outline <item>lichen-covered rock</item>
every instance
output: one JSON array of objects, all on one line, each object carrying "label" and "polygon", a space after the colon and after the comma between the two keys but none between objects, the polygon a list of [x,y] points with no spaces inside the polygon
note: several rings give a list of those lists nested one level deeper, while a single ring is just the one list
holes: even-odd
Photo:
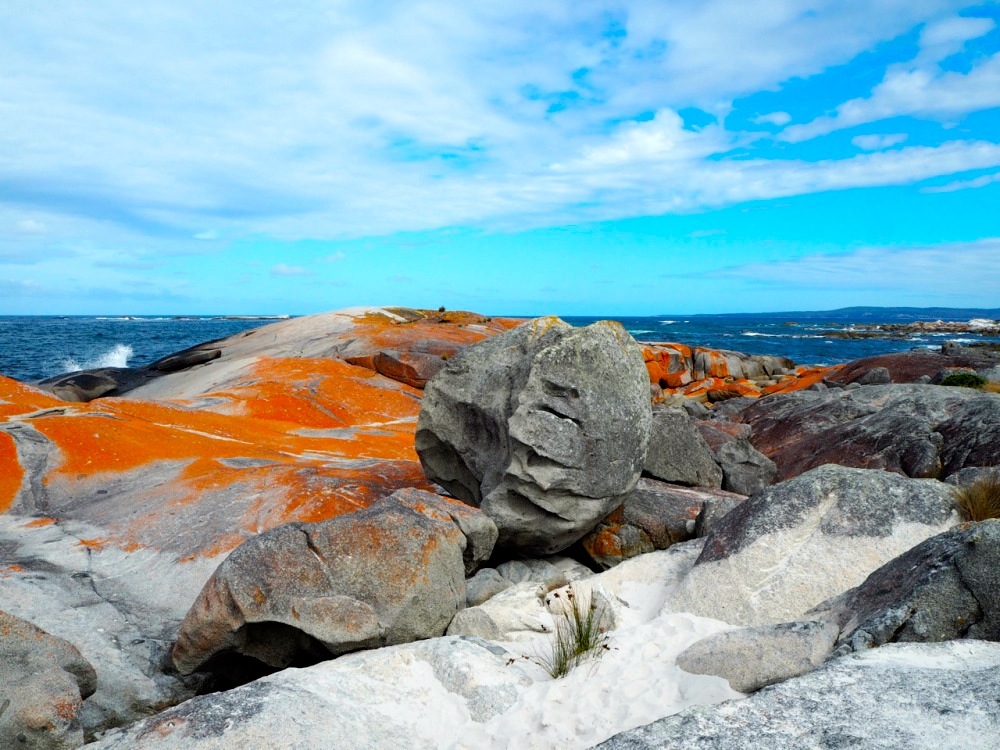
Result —
[{"label": "lichen-covered rock", "polygon": [[482,508],[498,524],[501,546],[529,554],[553,554],[575,542],[620,503],[638,479],[649,436],[650,410],[648,377],[636,344],[618,323],[602,322],[577,330],[555,318],[541,318],[469,348],[453,358],[426,386],[416,434],[416,448],[427,476],[464,501]]},{"label": "lichen-covered rock", "polygon": [[74,646],[41,630],[29,622],[0,610],[0,748],[33,748],[39,750],[71,750],[84,744],[84,730],[79,716],[82,702],[96,691],[97,678],[93,668]]},{"label": "lichen-covered rock", "polygon": [[837,621],[841,628],[837,654],[864,650],[892,642],[931,642],[965,638],[1000,641],[1000,519],[962,526],[932,537],[873,572],[862,584],[815,608],[808,615]]},{"label": "lichen-covered rock", "polygon": [[815,605],[861,583],[872,571],[928,538],[942,532],[957,522],[951,487],[935,480],[916,480],[881,471],[870,471],[827,465],[757,493],[723,517],[707,535],[705,546],[695,566],[667,604],[669,611],[691,613],[741,625],[755,625],[794,621]]},{"label": "lichen-covered rock", "polygon": [[646,473],[665,482],[701,487],[718,488],[722,486],[723,474],[704,438],[692,424],[686,412],[679,408],[659,408],[654,410],[649,443],[643,468]]},{"label": "lichen-covered rock", "polygon": [[183,622],[173,652],[173,663],[182,674],[190,674],[217,655],[234,652],[254,658],[273,668],[284,668],[303,653],[316,657],[324,648],[328,655],[440,636],[458,610],[465,606],[465,573],[490,556],[497,532],[491,520],[475,509],[420,490],[402,490],[366,509],[317,524],[289,524],[261,534],[236,549],[208,581]]},{"label": "lichen-covered rock", "polygon": [[895,644],[833,660],[811,673],[765,688],[743,700],[694,708],[634,730],[626,731],[597,746],[601,750],[660,750],[664,748],[698,748],[702,750],[801,750],[805,748],[862,748],[874,750],[967,750],[971,748],[994,750],[1000,749],[1000,715],[996,708],[996,697],[1000,692],[1000,644],[968,641],[934,644]]}]

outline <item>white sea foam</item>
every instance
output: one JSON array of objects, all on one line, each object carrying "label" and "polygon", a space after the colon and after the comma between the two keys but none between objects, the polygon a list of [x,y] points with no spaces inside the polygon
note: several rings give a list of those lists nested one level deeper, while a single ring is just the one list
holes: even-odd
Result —
[{"label": "white sea foam", "polygon": [[81,362],[72,357],[66,357],[61,364],[63,372],[72,372],[82,370],[111,367],[123,368],[128,366],[128,360],[133,354],[133,349],[130,345],[118,343],[109,350]]},{"label": "white sea foam", "polygon": [[780,334],[773,334],[765,333],[750,331],[745,331],[740,334],[748,337],[785,337]]},{"label": "white sea foam", "polygon": [[671,325],[676,323],[678,321],[674,320],[662,320],[661,319],[660,324],[665,325]]}]

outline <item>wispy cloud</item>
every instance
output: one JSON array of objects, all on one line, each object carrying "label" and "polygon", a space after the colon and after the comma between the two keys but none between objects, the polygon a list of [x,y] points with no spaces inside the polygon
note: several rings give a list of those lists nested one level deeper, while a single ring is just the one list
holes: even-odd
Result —
[{"label": "wispy cloud", "polygon": [[891,66],[884,78],[867,97],[852,99],[838,106],[832,115],[819,117],[808,123],[788,127],[779,137],[790,142],[800,142],[841,129],[900,116],[946,118],[1000,106],[1000,53],[988,57],[966,73],[945,69],[940,64],[943,59],[962,48],[967,41],[982,36],[996,26],[991,19],[954,17],[925,28],[921,38],[921,50],[913,62]]},{"label": "wispy cloud", "polygon": [[302,266],[289,265],[281,263],[274,266],[270,269],[270,274],[274,276],[289,277],[310,275],[310,272]]},{"label": "wispy cloud", "polygon": [[781,287],[801,289],[879,290],[889,295],[899,290],[914,291],[945,296],[961,295],[971,304],[996,305],[995,289],[1000,288],[1000,238],[988,238],[979,241],[924,247],[885,247],[865,248],[845,253],[815,254],[796,259],[767,263],[753,263],[712,272],[711,277],[764,283]]},{"label": "wispy cloud", "polygon": [[991,174],[984,175],[968,180],[964,180],[952,181],[940,186],[929,186],[921,188],[921,193],[947,193],[970,189],[982,188],[994,183],[1000,182],[1000,172]]},{"label": "wispy cloud", "polygon": [[854,136],[851,141],[851,143],[861,149],[870,151],[881,150],[900,144],[907,140],[909,134],[901,133],[883,135],[875,134]]}]

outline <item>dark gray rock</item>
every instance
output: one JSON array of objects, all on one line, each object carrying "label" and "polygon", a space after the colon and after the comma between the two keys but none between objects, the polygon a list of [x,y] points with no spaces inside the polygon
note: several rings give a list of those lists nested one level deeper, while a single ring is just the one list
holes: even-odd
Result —
[{"label": "dark gray rock", "polygon": [[716,489],[683,487],[643,478],[618,510],[599,523],[597,527],[581,540],[581,545],[596,565],[602,568],[609,568],[627,559],[691,539],[695,532],[695,520],[708,502],[719,501],[737,503],[743,500],[742,496]]},{"label": "dark gray rock", "polygon": [[638,346],[619,324],[605,321],[577,330],[555,318],[541,318],[481,342],[449,360],[444,369],[426,384],[415,442],[425,474],[461,500],[482,508],[498,525],[501,546],[527,554],[552,554],[574,543],[623,501],[638,479],[649,438],[650,413],[648,376]]},{"label": "dark gray rock", "polygon": [[597,746],[603,750],[647,750],[671,748],[706,750],[803,750],[807,748],[855,748],[867,750],[996,750],[1000,749],[1000,715],[996,701],[1000,691],[1000,644],[969,641],[960,643],[891,645],[830,661],[812,673],[768,687],[743,700],[693,708],[640,728],[621,733]]},{"label": "dark gray rock", "polygon": [[705,536],[730,512],[740,505],[747,498],[736,494],[727,494],[705,499],[705,503],[695,520],[694,530],[693,534],[695,538],[700,538]]},{"label": "dark gray rock", "polygon": [[881,385],[891,383],[891,378],[890,371],[885,367],[874,367],[865,372],[856,382],[862,385]]},{"label": "dark gray rock", "polygon": [[742,495],[750,495],[770,485],[777,475],[777,468],[774,462],[755,449],[747,439],[727,441],[717,449],[715,455],[723,474],[722,489]]},{"label": "dark gray rock", "polygon": [[725,678],[734,690],[745,693],[751,693],[763,687],[808,673],[821,665],[831,653],[839,633],[839,627],[830,621],[812,620],[738,629],[719,633],[696,642],[677,657],[677,666],[690,673],[715,675]]},{"label": "dark gray rock", "polygon": [[1000,641],[1000,521],[993,520],[956,528],[929,539],[873,572],[861,585],[815,608],[808,615],[836,621],[842,629],[836,654],[864,650],[892,642],[929,642],[967,638]]},{"label": "dark gray rock", "polygon": [[827,465],[758,492],[724,516],[706,536],[705,546],[696,564],[665,606],[672,612],[688,612],[736,624],[751,625],[794,621],[814,606],[861,583],[873,570],[914,546],[957,523],[952,488],[935,480],[914,480],[884,471],[870,471]]},{"label": "dark gray rock", "polygon": [[7,612],[0,611],[0,748],[33,748],[49,750],[70,750],[84,744],[84,730],[79,716],[83,700],[95,692],[98,679],[93,668],[74,646]]},{"label": "dark gray rock", "polygon": [[494,524],[478,510],[418,489],[401,490],[365,509],[316,524],[292,523],[265,532],[237,547],[210,578],[181,624],[172,661],[182,675],[193,672],[217,655],[233,652],[249,656],[273,668],[283,668],[305,653],[314,659],[360,649],[397,644],[441,635],[457,611],[466,605],[465,574],[489,557],[497,534]]},{"label": "dark gray rock", "polygon": [[643,468],[646,473],[665,482],[694,486],[718,488],[722,486],[722,471],[714,459],[711,449],[697,429],[691,424],[689,416],[683,409],[671,408],[659,408],[654,410],[648,448]]},{"label": "dark gray rock", "polygon": [[913,384],[863,386],[819,392],[801,391],[764,398],[736,415],[737,420],[752,426],[752,445],[777,464],[779,481],[826,463],[891,471],[905,476],[943,478],[967,466],[985,466],[997,463],[1000,452],[1000,395],[961,388],[944,388]]}]

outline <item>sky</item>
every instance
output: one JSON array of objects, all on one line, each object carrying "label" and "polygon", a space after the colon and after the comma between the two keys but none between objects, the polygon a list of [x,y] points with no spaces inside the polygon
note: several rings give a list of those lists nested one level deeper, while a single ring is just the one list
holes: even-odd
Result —
[{"label": "sky", "polygon": [[644,315],[832,309],[852,305],[1000,307],[1000,4],[935,0],[506,0],[497,3],[442,0],[268,0],[90,0],[84,4],[5,0],[0,12],[0,314],[303,314],[359,305],[443,306],[491,314]]}]

